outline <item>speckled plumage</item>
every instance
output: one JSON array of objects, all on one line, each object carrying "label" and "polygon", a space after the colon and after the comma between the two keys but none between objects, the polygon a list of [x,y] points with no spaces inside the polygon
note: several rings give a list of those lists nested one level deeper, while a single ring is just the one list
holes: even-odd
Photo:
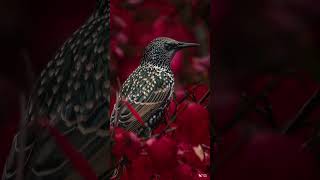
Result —
[{"label": "speckled plumage", "polygon": [[[127,130],[135,132],[140,136],[149,137],[152,129],[154,129],[159,123],[165,109],[168,105],[174,91],[174,77],[170,67],[171,61],[176,52],[181,49],[185,45],[193,46],[197,44],[179,42],[169,38],[161,37],[155,39],[146,47],[140,64],[137,68],[127,79],[123,84],[121,88],[121,92],[119,94],[118,101],[114,107],[111,118],[111,125],[121,127]],[[121,101],[119,99],[127,101],[133,106],[144,122],[143,126],[132,114],[126,105]]]},{"label": "speckled plumage", "polygon": [[[130,76],[125,82],[122,87],[121,95],[126,100],[132,104],[141,117],[145,122],[145,126],[152,128],[156,126],[161,116],[164,109],[167,105],[172,95],[174,83],[173,75],[170,69],[158,68],[160,67],[149,65],[145,65],[143,66],[139,66]],[[120,126],[126,129],[131,131],[138,132],[138,134],[142,133],[143,128],[139,122],[135,118],[127,108],[121,103],[118,108],[119,112],[119,122]]]},{"label": "speckled plumage", "polygon": [[23,151],[25,155],[24,164],[24,173],[23,175],[25,180],[36,180],[77,179],[81,179],[69,163],[68,159],[57,145],[54,139],[46,129],[41,129],[36,120],[45,117],[49,118],[50,124],[60,131],[70,142],[79,151],[87,158],[98,175],[103,174],[107,168],[107,156],[110,155],[110,145],[108,129],[101,128],[109,124],[108,112],[110,84],[109,80],[108,55],[108,47],[110,27],[109,4],[109,0],[97,0],[97,8],[85,23],[77,30],[73,34],[61,47],[53,58],[42,72],[35,86],[28,103],[26,118],[27,124],[24,129],[26,132],[25,147],[22,146],[20,132],[14,138],[11,150],[6,162],[2,178],[4,180],[8,180],[15,179],[17,167],[16,160],[19,152]]}]

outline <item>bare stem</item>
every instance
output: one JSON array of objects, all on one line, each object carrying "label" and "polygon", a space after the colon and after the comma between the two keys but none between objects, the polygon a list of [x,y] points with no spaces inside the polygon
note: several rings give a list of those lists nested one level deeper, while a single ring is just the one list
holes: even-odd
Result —
[{"label": "bare stem", "polygon": [[[226,132],[230,129],[245,117],[249,111],[253,109],[251,108],[256,108],[256,102],[267,94],[275,87],[276,83],[273,79],[272,81],[268,83],[268,84],[264,90],[254,97],[249,99],[245,99],[245,101],[241,103],[239,110],[236,113],[234,117],[225,127],[221,128],[221,129],[218,134],[221,135]],[[246,95],[243,95],[244,98],[247,98]]]},{"label": "bare stem", "polygon": [[283,134],[287,134],[291,132],[297,128],[305,119],[307,119],[310,114],[319,103],[320,97],[320,88],[318,88],[314,93],[300,109],[294,118],[295,119],[292,119],[282,131]]},{"label": "bare stem", "polygon": [[210,94],[210,90],[208,89],[206,93],[204,95],[198,102],[198,104],[201,104],[208,98]]}]

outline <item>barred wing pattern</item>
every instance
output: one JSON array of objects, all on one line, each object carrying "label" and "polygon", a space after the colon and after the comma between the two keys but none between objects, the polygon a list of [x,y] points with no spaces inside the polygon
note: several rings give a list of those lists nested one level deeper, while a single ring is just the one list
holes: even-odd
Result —
[{"label": "barred wing pattern", "polygon": [[[38,126],[37,119],[44,117],[50,118],[50,123],[62,133],[72,144],[76,149],[83,153],[93,167],[97,174],[102,174],[106,169],[107,160],[110,153],[110,143],[108,130],[101,127],[108,127],[109,122],[108,117],[109,95],[110,88],[108,62],[108,47],[110,29],[109,4],[109,0],[98,0],[97,9],[90,17],[83,26],[78,29],[62,46],[55,55],[54,59],[49,62],[38,80],[28,103],[26,117],[28,122],[24,129],[26,137],[20,135],[18,132],[13,141],[12,147],[5,166],[2,179],[4,180],[15,179],[17,171],[17,157],[19,153],[23,151],[25,155],[24,164],[24,179],[36,180],[44,179],[48,180],[53,179],[81,179],[73,169],[62,151],[56,144],[53,138],[49,134],[47,130],[43,130]],[[22,145],[22,138],[25,138],[24,142],[25,146]]]}]

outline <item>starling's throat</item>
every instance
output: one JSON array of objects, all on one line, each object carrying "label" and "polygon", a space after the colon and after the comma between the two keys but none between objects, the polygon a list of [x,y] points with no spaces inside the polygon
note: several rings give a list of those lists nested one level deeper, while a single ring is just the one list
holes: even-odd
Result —
[{"label": "starling's throat", "polygon": [[146,50],[141,60],[141,64],[142,66],[147,65],[151,65],[166,69],[170,68],[171,59],[173,58],[174,52],[168,52],[161,49],[152,48],[147,50]]}]

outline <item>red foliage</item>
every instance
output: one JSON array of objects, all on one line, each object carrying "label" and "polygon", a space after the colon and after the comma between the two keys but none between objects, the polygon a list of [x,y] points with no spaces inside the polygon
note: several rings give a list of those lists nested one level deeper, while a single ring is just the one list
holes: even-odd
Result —
[{"label": "red foliage", "polygon": [[155,168],[160,171],[168,170],[169,169],[174,168],[177,164],[176,158],[177,156],[177,146],[175,141],[166,136],[164,136],[156,140],[150,141],[152,142],[148,144],[147,150],[150,156],[150,157],[154,164],[154,168]]},{"label": "red foliage", "polygon": [[184,111],[177,118],[177,139],[183,142],[187,142],[193,144],[193,145],[204,144],[209,144],[208,139],[209,141],[209,128],[208,130],[209,124],[209,115],[207,110],[201,105],[194,103],[190,103]]},{"label": "red foliage", "polygon": [[180,164],[175,170],[177,176],[176,177],[177,180],[179,180],[192,179],[193,175],[192,169],[190,165],[186,164]]},{"label": "red foliage", "polygon": [[137,157],[138,156],[141,144],[139,139],[138,138],[134,133],[126,131],[121,128],[115,128],[114,132],[115,132],[114,138],[115,144],[113,147],[112,151],[115,156],[119,158],[120,158],[124,155],[130,159],[133,159]]},{"label": "red foliage", "polygon": [[132,161],[132,165],[128,167],[127,168],[125,171],[123,176],[121,176],[121,180],[149,180],[153,173],[153,171],[151,167],[152,163],[149,157],[150,156],[139,156],[138,158]]},{"label": "red foliage", "polygon": [[200,101],[201,99],[209,89],[208,85],[206,84],[200,84],[202,85],[198,85],[193,91],[193,93],[192,93],[195,99],[195,101]]},{"label": "red foliage", "polygon": [[[165,133],[159,137],[155,136],[147,140],[140,139],[132,133],[116,127],[114,136],[115,142],[113,149],[114,155],[119,159],[125,156],[130,162],[126,165],[126,169],[121,178],[122,179],[138,178],[139,179],[149,179],[152,177],[158,177],[161,179],[173,179],[173,177],[180,179],[197,179],[199,175],[207,177],[200,177],[205,178],[209,177],[209,168],[210,160],[208,148],[204,148],[204,144],[209,147],[208,111],[201,105],[189,101],[185,101],[178,105],[172,102],[172,106],[176,106],[177,113],[172,113],[177,115],[176,122],[171,123],[168,127],[176,127],[177,129],[171,133]],[[166,125],[162,125],[153,132],[154,135],[160,134],[166,130]]]},{"label": "red foliage", "polygon": [[[208,90],[208,86],[204,84],[208,81],[209,62],[210,63],[209,51],[204,48],[209,46],[209,35],[208,27],[204,26],[204,19],[200,16],[202,8],[196,8],[206,1],[180,1],[179,3],[167,0],[151,1],[130,0],[124,1],[120,1],[116,0],[111,2],[111,38],[111,52],[113,72],[115,73],[114,77],[118,77],[122,83],[133,70],[137,67],[144,48],[150,41],[159,36],[165,36],[182,41],[195,42],[199,43],[203,46],[201,50],[191,49],[177,53],[171,63],[171,68],[175,75],[176,99],[171,102],[165,115],[166,124],[162,124],[152,132],[153,136],[150,140],[144,140],[137,137],[132,138],[129,133],[119,129],[115,129],[115,143],[113,151],[117,158],[126,157],[129,161],[120,179],[146,179],[155,178],[168,180],[171,179],[197,179],[200,172],[210,177],[208,172],[209,162],[209,149],[204,149],[202,144],[209,146],[209,120],[207,108],[205,108],[208,104],[208,97],[200,104],[198,104],[199,100],[204,97]],[[131,107],[129,103],[125,102],[132,113],[140,123],[142,120],[138,113]],[[181,11],[184,9],[190,9],[190,11]]]}]

